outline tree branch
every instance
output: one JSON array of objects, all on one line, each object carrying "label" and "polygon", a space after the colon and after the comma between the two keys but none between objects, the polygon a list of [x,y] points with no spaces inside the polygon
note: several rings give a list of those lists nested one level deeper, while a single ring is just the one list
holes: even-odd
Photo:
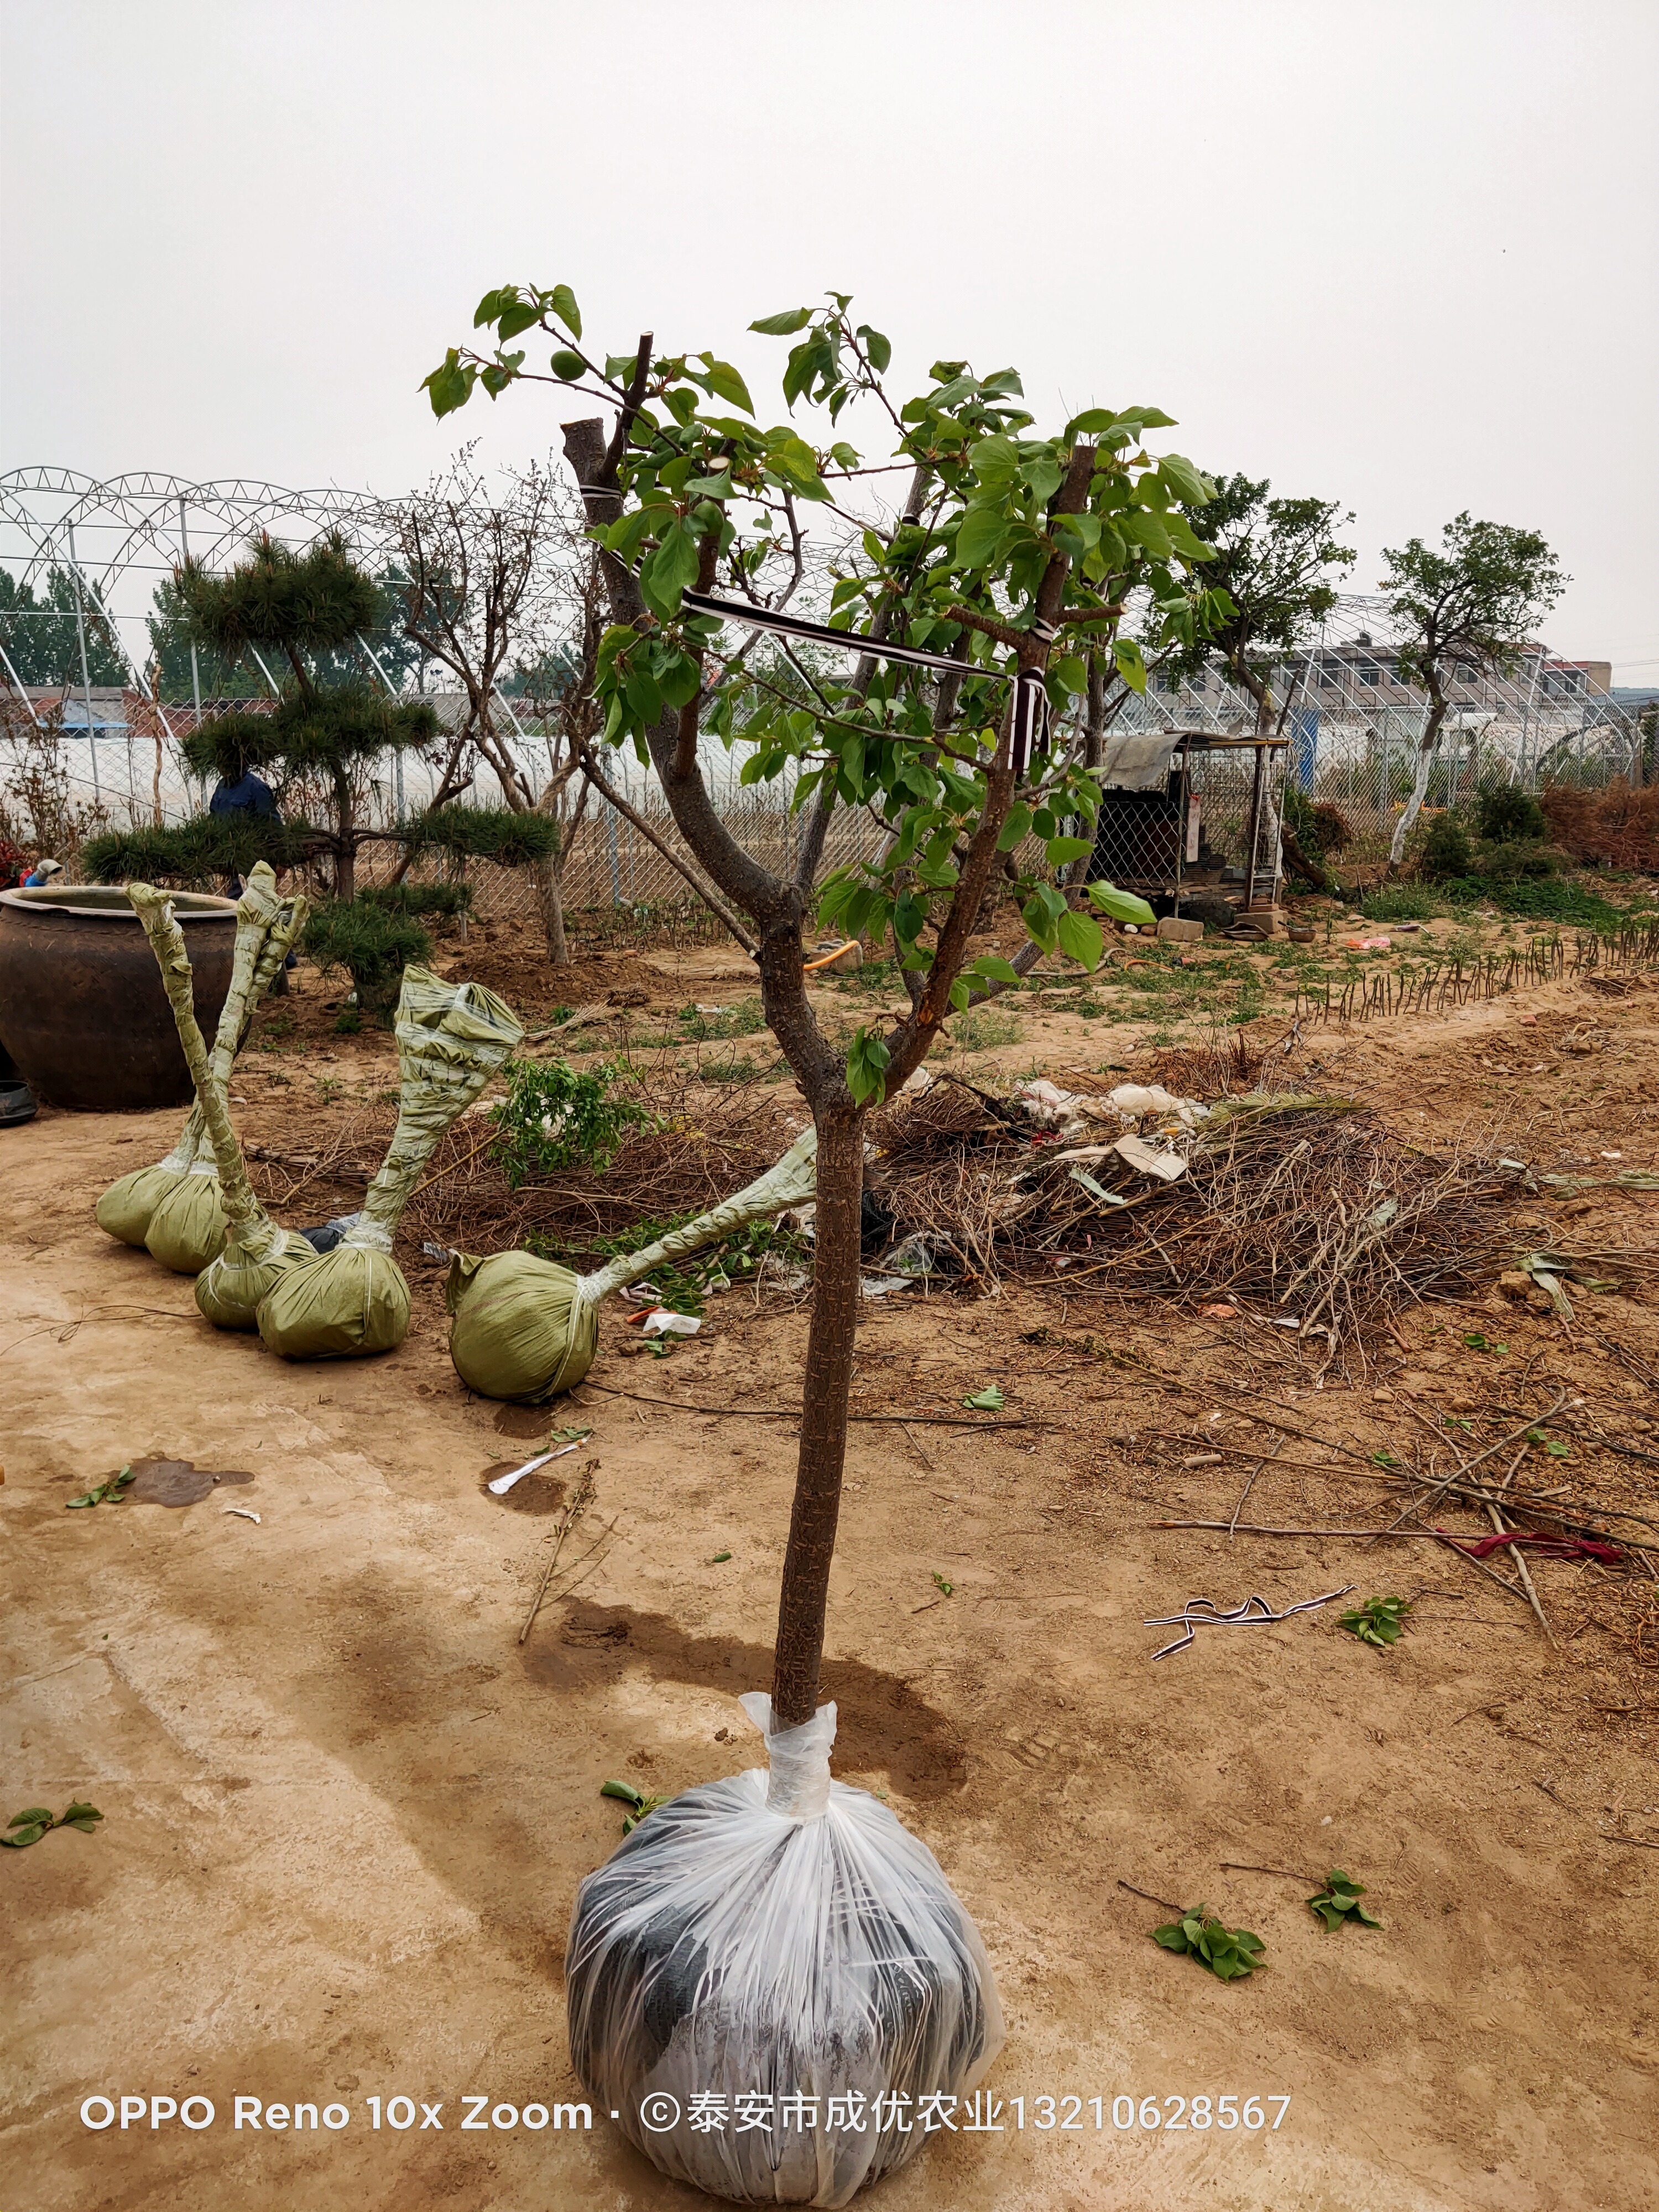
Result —
[{"label": "tree branch", "polygon": [[608,803],[644,837],[693,890],[751,957],[757,951],[756,942],[706,884],[699,880],[665,841],[606,778],[588,746],[582,746],[580,761],[587,780]]}]

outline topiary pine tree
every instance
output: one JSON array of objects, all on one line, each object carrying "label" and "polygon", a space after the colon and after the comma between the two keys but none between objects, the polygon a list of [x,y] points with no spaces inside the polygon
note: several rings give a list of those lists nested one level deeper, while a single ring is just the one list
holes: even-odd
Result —
[{"label": "topiary pine tree", "polygon": [[354,562],[341,536],[331,532],[300,553],[265,536],[254,542],[246,560],[221,577],[188,562],[177,574],[179,598],[198,641],[233,660],[252,649],[285,659],[292,679],[269,716],[235,713],[213,717],[183,738],[181,750],[195,773],[234,784],[249,769],[277,768],[286,778],[309,775],[325,778],[331,790],[333,822],[313,838],[331,858],[336,896],[349,902],[355,894],[356,855],[366,830],[358,817],[355,773],[381,754],[429,742],[439,733],[435,712],[428,702],[399,702],[356,679],[319,681],[319,661],[350,646],[376,618],[379,594],[373,579]]}]

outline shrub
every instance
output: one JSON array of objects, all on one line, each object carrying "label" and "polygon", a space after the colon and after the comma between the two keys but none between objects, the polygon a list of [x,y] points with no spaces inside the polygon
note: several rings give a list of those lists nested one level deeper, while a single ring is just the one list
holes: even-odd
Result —
[{"label": "shrub", "polygon": [[452,917],[471,908],[473,903],[472,886],[464,882],[402,882],[369,888],[358,894],[362,902],[394,915]]},{"label": "shrub", "polygon": [[1541,840],[1517,838],[1484,843],[1477,850],[1477,870],[1490,884],[1528,878],[1535,879],[1556,874],[1563,855],[1553,847]]},{"label": "shrub", "polygon": [[1550,826],[1536,798],[1516,786],[1504,784],[1491,787],[1480,793],[1478,806],[1478,826],[1481,838],[1492,842],[1539,842],[1547,838]]},{"label": "shrub", "polygon": [[1443,882],[1470,876],[1475,865],[1469,842],[1462,825],[1450,813],[1442,813],[1431,823],[1422,848],[1421,862],[1423,872],[1431,881]]},{"label": "shrub", "polygon": [[496,1133],[492,1148],[514,1189],[526,1181],[579,1165],[602,1171],[611,1164],[629,1130],[651,1125],[653,1117],[636,1102],[611,1096],[610,1085],[624,1071],[619,1063],[599,1063],[589,1072],[578,1073],[565,1060],[513,1061],[507,1069],[507,1097],[491,1110]]},{"label": "shrub", "polygon": [[85,842],[81,858],[91,881],[104,884],[138,881],[191,888],[210,886],[216,878],[246,874],[262,859],[281,872],[297,866],[314,843],[317,833],[304,823],[283,823],[243,816],[203,816],[175,828],[143,827],[104,833]]},{"label": "shrub", "polygon": [[1581,865],[1659,872],[1659,787],[1633,788],[1621,777],[1598,793],[1559,784],[1547,785],[1539,798],[1553,839]]},{"label": "shrub", "polygon": [[505,866],[522,866],[554,855],[559,848],[559,827],[552,817],[535,811],[514,811],[507,808],[477,808],[452,805],[415,817],[400,827],[399,836],[409,850],[440,849],[459,856],[477,856]]},{"label": "shrub", "polygon": [[1541,879],[1521,878],[1482,884],[1480,888],[1500,911],[1516,917],[1551,921],[1602,928],[1614,926],[1625,918],[1620,909],[1581,885],[1556,877]]},{"label": "shrub", "polygon": [[345,970],[356,988],[361,1010],[384,1018],[396,1002],[404,966],[428,959],[432,949],[430,938],[412,917],[366,900],[326,902],[315,909],[308,919],[302,940],[305,951],[323,968]]},{"label": "shrub", "polygon": [[1442,902],[1425,887],[1409,885],[1398,885],[1378,890],[1365,895],[1359,908],[1367,920],[1380,922],[1430,920],[1440,912]]}]

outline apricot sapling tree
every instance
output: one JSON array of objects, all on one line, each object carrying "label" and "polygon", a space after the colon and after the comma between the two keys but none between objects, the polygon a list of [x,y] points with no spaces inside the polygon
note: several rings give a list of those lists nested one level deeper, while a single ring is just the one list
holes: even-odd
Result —
[{"label": "apricot sapling tree", "polygon": [[[1189,641],[1207,617],[1199,570],[1208,552],[1184,514],[1212,489],[1188,461],[1145,447],[1171,419],[1152,407],[1093,408],[1044,431],[1024,405],[1019,376],[942,360],[909,398],[891,395],[888,339],[853,319],[848,295],[757,321],[754,331],[794,340],[782,375],[784,401],[827,417],[825,442],[812,443],[789,421],[763,428],[738,371],[713,354],[659,354],[647,334],[630,355],[590,354],[571,289],[506,286],[485,295],[474,319],[495,349],[454,348],[426,382],[438,414],[524,381],[546,381],[600,404],[607,416],[566,422],[562,437],[599,553],[611,621],[596,658],[605,739],[649,763],[686,844],[721,895],[753,922],[765,1015],[814,1115],[818,1145],[816,1279],[794,1500],[780,1606],[773,1700],[776,1726],[802,1723],[814,1713],[842,1480],[859,1286],[859,1224],[866,1114],[919,1066],[953,1013],[1010,987],[1046,952],[1095,967],[1103,951],[1101,925],[1063,886],[1089,853],[1100,787],[1080,740],[1091,661],[1143,689],[1146,647]],[[826,924],[890,945],[906,986],[906,1011],[860,1030],[846,1049],[829,1039],[806,994],[803,933]],[[763,865],[717,811],[701,764],[708,747],[743,748],[745,783],[793,777],[799,859],[787,873]],[[971,944],[987,894],[1034,838],[1042,857],[1015,878],[1026,940],[1012,960]],[[815,624],[796,612],[809,527],[816,523],[838,544],[831,599]],[[866,809],[885,832],[878,856],[823,870],[827,834],[837,810]],[[884,422],[886,450],[867,459],[832,433],[854,400],[860,420]],[[890,518],[877,522],[850,502],[890,475],[903,489]],[[556,341],[545,370],[508,345],[533,330]],[[1130,593],[1149,611],[1139,641],[1124,626]],[[1120,895],[1090,886],[1097,908]]]}]

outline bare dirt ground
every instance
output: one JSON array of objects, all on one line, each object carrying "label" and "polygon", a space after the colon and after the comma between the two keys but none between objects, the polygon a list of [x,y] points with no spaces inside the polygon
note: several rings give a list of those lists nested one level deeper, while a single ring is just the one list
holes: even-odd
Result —
[{"label": "bare dirt ground", "polygon": [[[892,2206],[1368,2211],[1637,2212],[1659,2194],[1659,2007],[1652,1984],[1659,1701],[1652,1582],[1581,1560],[1533,1565],[1553,1647],[1518,1600],[1443,1546],[1243,1532],[1380,1525],[1371,1455],[1463,1421],[1482,1443],[1570,1389],[1586,1404],[1559,1477],[1601,1503],[1657,1515],[1659,1312],[1641,1286],[1583,1298],[1573,1326],[1505,1297],[1413,1310],[1364,1375],[1329,1374],[1266,1326],[1054,1291],[872,1302],[860,1333],[856,1409],[912,1418],[854,1428],[824,1689],[839,1702],[839,1776],[880,1790],[936,1853],[986,1936],[1008,2018],[1002,2134],[942,2136],[880,2194]],[[106,1182],[170,1143],[177,1119],[47,1114],[1,1140],[0,1389],[6,1595],[1,1812],[88,1797],[107,1817],[96,1836],[57,1832],[3,1862],[8,2203],[118,2206],[689,2208],[598,2118],[592,2133],[460,2127],[465,2110],[572,2100],[560,1977],[574,1889],[619,1836],[609,1776],[669,1792],[752,1763],[759,1748],[734,1696],[766,1683],[807,1314],[791,1300],[736,1290],[672,1360],[632,1359],[611,1315],[592,1381],[547,1418],[592,1424],[580,1452],[497,1501],[484,1475],[533,1449],[536,1421],[470,1397],[447,1361],[434,1270],[408,1254],[417,1313],[407,1343],[379,1362],[291,1367],[198,1320],[188,1283],[100,1236],[91,1210]],[[1428,1144],[1476,1126],[1540,1165],[1654,1165],[1659,1001],[1555,985],[1434,1020],[1316,1033],[1304,1048],[1322,1082],[1355,1089]],[[310,977],[237,1073],[249,1134],[291,1146],[342,1104],[383,1100],[396,1072],[385,1036],[333,1036]],[[1217,1631],[1152,1665],[1184,1599],[1295,1601],[1348,1584],[1417,1599],[1406,1638],[1383,1653],[1340,1631],[1333,1607],[1273,1627]],[[1031,1000],[984,1071],[1127,1064],[1141,1036]],[[1603,1189],[1520,1201],[1517,1237],[1650,1247],[1659,1195]],[[255,1475],[191,1507],[63,1507],[100,1477],[148,1453]],[[1257,1930],[1267,1971],[1226,1986],[1147,1940],[1166,1911],[1120,1883]],[[562,1474],[592,1460],[597,1496],[528,1640],[515,1641],[546,1560]],[[742,977],[728,952],[618,962],[666,1012]],[[82,2126],[84,2098],[211,2098],[213,2126]],[[1383,1929],[1323,1933],[1301,1900],[1333,1865],[1364,1880]],[[235,2095],[349,2107],[343,2130],[235,2131]],[[1263,2100],[1264,2129],[1113,2127],[1115,2098],[1174,2122],[1226,2094]],[[1018,1427],[930,1425],[994,1380]],[[290,1218],[313,1221],[351,1201],[347,1188],[309,1189]],[[417,2124],[374,2129],[368,2099],[404,2095]],[[1232,1517],[1256,1468],[1238,1534],[1155,1525]]]}]

